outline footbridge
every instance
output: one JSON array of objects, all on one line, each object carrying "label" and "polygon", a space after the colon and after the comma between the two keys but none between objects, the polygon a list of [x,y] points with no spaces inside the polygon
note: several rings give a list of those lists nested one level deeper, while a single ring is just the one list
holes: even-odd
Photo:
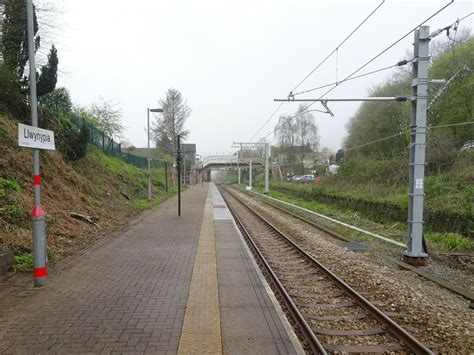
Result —
[{"label": "footbridge", "polygon": [[200,171],[207,176],[210,177],[210,171],[225,171],[233,169],[237,169],[238,165],[241,168],[248,168],[251,159],[253,167],[263,166],[264,162],[262,158],[238,158],[234,155],[211,155],[204,158],[200,167]]}]

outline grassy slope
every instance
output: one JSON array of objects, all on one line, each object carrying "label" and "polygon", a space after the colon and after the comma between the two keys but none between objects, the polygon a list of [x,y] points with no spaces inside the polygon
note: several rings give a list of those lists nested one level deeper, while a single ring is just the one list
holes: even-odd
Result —
[{"label": "grassy slope", "polygon": [[[474,194],[472,181],[474,177],[472,168],[472,164],[467,163],[469,158],[450,172],[431,176],[427,178],[425,187],[426,199],[426,206],[450,209],[466,213],[472,213]],[[300,198],[283,194],[270,189],[271,196],[327,215],[400,241],[405,242],[407,232],[406,224],[382,218],[375,221],[359,212],[314,200],[310,201]],[[341,179],[336,176],[324,176],[319,187],[326,193],[340,196],[357,197],[378,201],[386,200],[404,206],[408,205],[407,188],[377,184],[368,181],[364,183],[351,181],[347,179]],[[474,243],[471,239],[455,233],[434,232],[425,227],[425,235],[429,249],[444,251],[474,251]],[[263,182],[263,174],[255,176],[254,185],[256,191],[262,192]],[[271,182],[271,187],[276,187],[281,184],[285,185],[286,183]],[[304,188],[303,186],[291,184],[291,186]]]},{"label": "grassy slope", "polygon": [[[146,171],[124,163],[119,159],[107,156],[90,146],[88,154],[81,160],[72,164],[65,161],[58,151],[41,151],[42,204],[46,214],[48,252],[50,260],[56,261],[91,243],[111,231],[126,223],[130,218],[149,206],[146,200]],[[30,150],[18,147],[16,141],[17,122],[0,115],[0,249],[13,249],[21,262],[28,265],[31,248],[31,231],[30,212],[32,205],[33,192],[31,180],[31,171],[32,159]],[[166,198],[163,187],[163,171],[154,171],[154,205]],[[69,212],[75,212],[92,216],[98,219],[98,227],[71,217]]]}]

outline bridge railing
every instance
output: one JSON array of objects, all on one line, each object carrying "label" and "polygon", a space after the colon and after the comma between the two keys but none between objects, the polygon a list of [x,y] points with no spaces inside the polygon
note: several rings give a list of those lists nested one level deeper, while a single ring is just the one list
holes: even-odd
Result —
[{"label": "bridge railing", "polygon": [[210,165],[232,165],[237,164],[237,158],[236,156],[228,155],[210,155],[212,156],[208,156],[203,159],[203,168]]},{"label": "bridge railing", "polygon": [[[237,165],[238,162],[242,165],[248,165],[250,158],[240,158],[239,161],[237,159],[237,157],[232,155],[211,155],[204,158],[202,162],[202,168],[206,168],[207,166],[214,165]],[[263,165],[263,158],[252,158],[253,164],[258,165]]]}]

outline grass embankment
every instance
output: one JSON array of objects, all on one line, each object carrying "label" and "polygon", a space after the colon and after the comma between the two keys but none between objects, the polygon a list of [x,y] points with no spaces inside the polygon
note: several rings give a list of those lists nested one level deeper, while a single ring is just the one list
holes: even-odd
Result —
[{"label": "grass embankment", "polygon": [[[314,194],[304,195],[305,189],[322,189],[322,186],[306,186],[284,183],[273,182],[270,186],[270,196],[325,215],[335,218],[342,221],[368,230],[401,242],[406,242],[406,222],[392,219],[383,214],[377,215],[376,211],[369,214],[349,208],[345,208],[338,204],[334,204],[318,201]],[[424,233],[430,251],[460,251],[467,252],[474,250],[474,243],[472,239],[457,233],[434,231],[426,227]],[[360,186],[359,189],[351,189],[346,185],[346,190],[342,189],[337,190],[335,186],[329,187],[327,182],[325,186],[325,193],[348,197],[346,194],[360,198],[366,198],[369,196],[367,192],[370,187],[364,187]],[[332,223],[323,221],[322,223],[339,233],[349,233],[353,236],[362,239],[372,238],[363,235],[360,233]],[[376,195],[390,198],[390,193],[386,190],[382,190],[384,194],[378,194],[378,189],[372,188],[371,192],[377,191]],[[262,185],[259,184],[253,189],[258,192],[262,192]],[[300,196],[296,196],[290,192],[302,189]]]},{"label": "grass embankment", "polygon": [[[89,145],[87,155],[75,163],[68,163],[58,151],[41,151],[41,191],[42,205],[46,215],[48,257],[51,264],[90,244],[123,225],[139,212],[168,198],[172,191],[167,196],[164,190],[164,173],[161,169],[152,171],[153,201],[149,204],[146,199],[147,176],[146,170],[137,168],[118,159],[106,155]],[[15,252],[15,270],[30,270],[32,263],[31,251],[32,245],[30,212],[32,207],[33,193],[31,178],[32,155],[30,149],[18,148],[16,140],[16,121],[0,115],[0,251],[10,249]],[[74,212],[90,216],[97,221],[97,226],[74,218],[69,213]]]}]

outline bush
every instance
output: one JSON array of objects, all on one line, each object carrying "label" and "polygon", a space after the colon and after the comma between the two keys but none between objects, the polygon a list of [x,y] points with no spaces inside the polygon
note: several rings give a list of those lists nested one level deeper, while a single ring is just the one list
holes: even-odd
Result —
[{"label": "bush", "polygon": [[407,171],[407,163],[405,159],[396,158],[376,160],[369,160],[362,157],[355,157],[342,162],[338,170],[338,174],[340,177],[350,179],[351,182],[358,183],[372,183],[394,185],[399,185],[406,182],[408,174]]},{"label": "bush", "polygon": [[55,132],[55,140],[57,148],[63,155],[67,161],[76,161],[85,156],[87,149],[87,145],[89,141],[90,132],[88,128],[83,125],[80,129],[72,122],[67,114],[63,112],[57,112],[46,109],[40,109],[40,127],[51,130]]},{"label": "bush", "polygon": [[16,272],[24,272],[29,271],[33,269],[33,256],[31,252],[26,252],[19,255],[14,255],[13,270]]}]

